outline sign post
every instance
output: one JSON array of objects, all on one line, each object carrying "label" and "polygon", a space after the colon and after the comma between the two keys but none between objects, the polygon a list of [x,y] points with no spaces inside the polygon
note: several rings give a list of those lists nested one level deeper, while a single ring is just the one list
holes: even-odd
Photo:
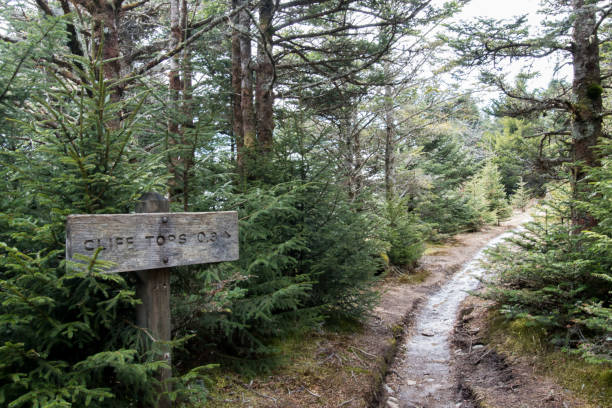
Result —
[{"label": "sign post", "polygon": [[[148,335],[160,345],[161,358],[171,363],[170,349],[165,343],[171,340],[170,297],[170,268],[176,266],[238,260],[238,221],[236,212],[176,213],[169,213],[169,201],[158,193],[146,193],[140,199],[136,208],[136,214],[98,215],[71,215],[67,217],[66,234],[66,259],[73,262],[85,262],[77,258],[77,254],[92,256],[99,249],[98,259],[110,261],[114,264],[104,272],[112,273],[135,271],[139,279],[136,292],[143,303],[137,307],[137,325],[146,330]],[[163,382],[171,377],[171,369],[162,369],[158,378]],[[161,397],[157,408],[167,408],[172,405],[168,398]]]},{"label": "sign post", "polygon": [[[158,403],[158,408],[171,408],[171,400],[164,394],[171,391],[167,381],[172,377],[171,364],[171,352],[169,347],[163,343],[171,340],[170,290],[170,267],[135,272],[139,279],[136,289],[136,295],[140,298],[142,303],[136,307],[137,317],[137,326],[149,330],[154,342],[160,342],[160,358],[168,363],[169,368],[162,368],[158,374],[163,388],[159,390],[162,395]],[[170,213],[169,200],[157,193],[145,193],[139,200],[136,206],[136,213]]]}]

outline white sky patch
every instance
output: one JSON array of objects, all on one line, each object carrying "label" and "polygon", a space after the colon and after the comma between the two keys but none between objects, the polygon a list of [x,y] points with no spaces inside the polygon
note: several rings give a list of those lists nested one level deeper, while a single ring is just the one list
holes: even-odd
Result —
[{"label": "white sky patch", "polygon": [[[544,16],[538,13],[540,6],[540,0],[473,0],[463,7],[462,11],[451,19],[451,23],[466,23],[479,17],[510,21],[519,16],[526,15],[530,26],[535,33]],[[570,67],[566,66],[557,73],[555,69],[558,56],[552,56],[547,58],[516,61],[511,63],[507,60],[496,66],[502,68],[505,73],[507,82],[512,83],[518,74],[522,71],[539,73],[527,83],[530,88],[546,88],[552,79],[564,79],[570,83],[572,79],[572,73]],[[463,87],[472,87],[483,91],[483,85],[478,82],[478,73],[474,72],[470,80],[464,83]],[[480,94],[484,101],[496,98],[500,94],[496,92],[485,92]],[[433,5],[441,5],[448,0],[434,0]]]},{"label": "white sky patch", "polygon": [[499,19],[507,19],[521,15],[528,14],[530,23],[533,25],[539,24],[540,17],[537,13],[540,3],[536,0],[473,0],[466,5],[458,16],[459,19],[466,19],[478,17],[489,17]]}]

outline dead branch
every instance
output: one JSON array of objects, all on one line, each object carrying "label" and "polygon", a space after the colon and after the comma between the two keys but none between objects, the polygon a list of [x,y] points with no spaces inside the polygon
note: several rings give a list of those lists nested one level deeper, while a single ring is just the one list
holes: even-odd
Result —
[{"label": "dead branch", "polygon": [[121,7],[122,11],[128,11],[138,7],[145,4],[149,2],[151,0],[142,0],[132,3],[126,4]]},{"label": "dead branch", "polygon": [[171,50],[157,57],[141,68],[137,70],[124,80],[126,83],[134,80],[147,72],[164,61],[172,57],[182,51],[186,47],[192,44],[202,36],[202,35],[211,30],[226,20],[227,20],[247,7],[247,5],[244,5],[228,13],[211,20],[207,26],[194,34]]}]

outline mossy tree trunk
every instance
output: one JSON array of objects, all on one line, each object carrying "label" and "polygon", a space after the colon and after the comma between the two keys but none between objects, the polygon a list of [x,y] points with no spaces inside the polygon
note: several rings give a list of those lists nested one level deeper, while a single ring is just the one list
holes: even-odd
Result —
[{"label": "mossy tree trunk", "polygon": [[[573,195],[578,198],[586,193],[589,187],[584,181],[587,167],[595,167],[599,165],[599,159],[595,149],[602,137],[603,110],[602,97],[603,88],[601,83],[600,60],[598,33],[597,7],[586,4],[585,0],[573,0],[573,6],[575,14],[572,50],[574,79],[572,89],[576,102],[574,106],[571,131],[574,166],[572,170]],[[590,228],[597,224],[597,220],[591,215],[577,209],[572,209],[572,223],[579,230]]]}]

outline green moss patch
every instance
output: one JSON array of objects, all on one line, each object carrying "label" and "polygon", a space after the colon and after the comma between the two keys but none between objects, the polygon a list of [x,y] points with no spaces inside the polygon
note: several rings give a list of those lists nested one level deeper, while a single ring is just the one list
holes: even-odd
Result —
[{"label": "green moss patch", "polygon": [[502,354],[512,357],[532,357],[536,373],[553,378],[557,383],[570,390],[579,398],[589,402],[594,407],[612,407],[612,364],[596,364],[588,362],[576,356],[555,348],[547,342],[547,331],[543,328],[526,319],[507,320],[497,312],[493,312],[490,317],[488,340]]}]

